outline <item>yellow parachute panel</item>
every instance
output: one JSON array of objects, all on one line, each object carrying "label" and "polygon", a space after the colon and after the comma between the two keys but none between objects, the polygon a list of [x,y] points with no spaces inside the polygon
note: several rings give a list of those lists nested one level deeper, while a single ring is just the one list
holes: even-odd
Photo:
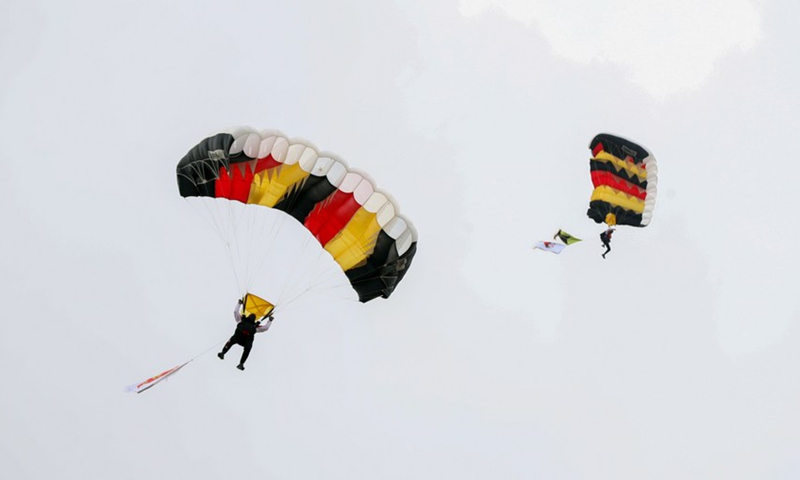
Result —
[{"label": "yellow parachute panel", "polygon": [[637,176],[640,180],[647,181],[647,172],[643,169],[630,162],[618,158],[604,151],[600,151],[595,157],[594,160],[601,162],[608,163],[614,166],[617,171],[624,170],[633,176]]},{"label": "yellow parachute panel", "polygon": [[275,309],[273,304],[257,296],[247,292],[244,299],[243,306],[244,311],[243,315],[254,314],[258,320],[259,319],[266,317]]},{"label": "yellow parachute panel", "polygon": [[331,240],[324,247],[340,265],[345,272],[363,262],[374,250],[377,238],[381,230],[375,214],[361,208],[356,213],[347,225]]},{"label": "yellow parachute panel", "polygon": [[645,202],[637,198],[620,191],[616,190],[611,187],[603,185],[596,188],[593,192],[591,197],[591,201],[601,201],[627,209],[637,213],[643,213],[645,206]]},{"label": "yellow parachute panel", "polygon": [[302,180],[309,176],[309,172],[304,171],[298,163],[291,165],[283,165],[276,168],[260,172],[254,176],[253,181],[247,203],[252,204],[257,204],[269,207],[274,207],[286,194],[289,189]]}]

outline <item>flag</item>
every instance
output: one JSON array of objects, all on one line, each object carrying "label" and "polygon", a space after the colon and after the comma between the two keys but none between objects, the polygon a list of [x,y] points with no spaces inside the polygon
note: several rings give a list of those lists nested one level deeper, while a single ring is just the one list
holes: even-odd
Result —
[{"label": "flag", "polygon": [[183,364],[172,368],[139,383],[130,385],[125,388],[126,391],[130,393],[141,393],[151,388],[163,380],[176,373],[187,364],[193,360],[190,360]]},{"label": "flag", "polygon": [[535,250],[537,248],[545,251],[553,253],[558,254],[564,249],[566,245],[560,243],[545,241],[538,241],[534,247]]},{"label": "flag", "polygon": [[571,235],[563,230],[559,229],[554,238],[558,238],[567,245],[570,245],[577,242],[582,241],[582,240],[578,238]]}]

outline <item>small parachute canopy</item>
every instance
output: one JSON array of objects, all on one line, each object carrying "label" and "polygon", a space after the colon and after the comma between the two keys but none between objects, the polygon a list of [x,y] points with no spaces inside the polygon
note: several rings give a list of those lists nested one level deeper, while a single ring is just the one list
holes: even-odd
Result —
[{"label": "small parachute canopy", "polygon": [[252,314],[258,319],[266,318],[274,309],[274,305],[266,300],[250,293],[246,293],[243,303],[243,314],[244,316]]},{"label": "small parachute canopy", "polygon": [[598,134],[589,144],[592,154],[590,161],[590,170],[592,182],[594,186],[587,215],[597,223],[605,223],[610,226],[625,225],[644,227],[650,223],[654,209],[657,191],[657,166],[655,158],[646,148],[629,140],[609,134]]}]

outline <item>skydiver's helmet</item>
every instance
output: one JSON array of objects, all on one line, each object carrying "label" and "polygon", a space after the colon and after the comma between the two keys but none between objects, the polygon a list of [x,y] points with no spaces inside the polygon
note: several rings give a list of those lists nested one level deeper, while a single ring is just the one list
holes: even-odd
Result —
[{"label": "skydiver's helmet", "polygon": [[255,323],[256,321],[256,315],[251,313],[251,314],[248,315],[244,317],[245,321],[252,322],[250,323]]}]

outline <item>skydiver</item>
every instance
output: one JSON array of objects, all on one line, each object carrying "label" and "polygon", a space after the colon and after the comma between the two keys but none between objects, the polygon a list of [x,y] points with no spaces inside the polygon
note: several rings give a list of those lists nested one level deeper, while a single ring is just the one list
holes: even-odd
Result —
[{"label": "skydiver", "polygon": [[256,314],[250,314],[243,317],[240,312],[241,307],[243,303],[240,298],[237,303],[234,313],[234,318],[237,323],[236,330],[232,336],[217,355],[220,359],[224,359],[224,356],[234,343],[243,346],[243,352],[237,367],[240,371],[245,369],[244,364],[249,355],[250,351],[252,347],[255,334],[267,331],[270,327],[274,318],[271,314],[268,316],[269,320],[262,326],[260,321],[256,321]]},{"label": "skydiver", "polygon": [[610,243],[612,235],[615,229],[610,227],[608,229],[600,234],[600,238],[602,242],[602,246],[606,247],[606,251],[601,256],[605,259],[607,253],[611,251]]}]

